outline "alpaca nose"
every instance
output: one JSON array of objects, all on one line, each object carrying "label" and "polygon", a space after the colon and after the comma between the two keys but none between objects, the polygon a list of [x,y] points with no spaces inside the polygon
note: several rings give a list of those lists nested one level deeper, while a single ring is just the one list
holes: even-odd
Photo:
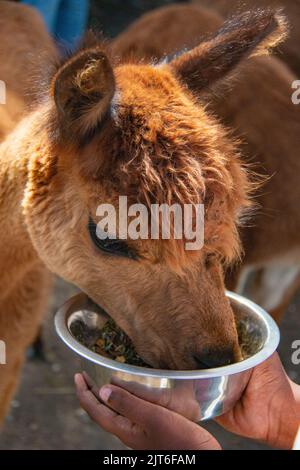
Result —
[{"label": "alpaca nose", "polygon": [[201,350],[202,351],[193,356],[198,366],[200,369],[220,367],[228,365],[236,361],[236,355],[234,349],[230,347],[222,348],[208,347]]}]

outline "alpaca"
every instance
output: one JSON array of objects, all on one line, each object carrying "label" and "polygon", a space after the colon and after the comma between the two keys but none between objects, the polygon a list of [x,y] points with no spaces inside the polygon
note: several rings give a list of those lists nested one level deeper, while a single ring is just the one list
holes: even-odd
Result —
[{"label": "alpaca", "polygon": [[1,70],[1,75],[0,79],[6,84],[6,106],[0,105],[0,139],[2,140],[5,135],[14,128],[18,120],[20,120],[26,109],[31,106],[35,98],[35,83],[34,86],[30,82],[40,79],[40,70],[44,68],[49,62],[55,60],[57,52],[54,44],[47,32],[43,21],[39,14],[34,9],[24,5],[17,5],[12,2],[11,1],[0,1],[0,21],[1,43],[0,48]]},{"label": "alpaca", "polygon": [[[243,263],[238,263],[226,273],[226,281],[227,287],[247,296],[268,310],[278,323],[291,299],[300,286],[299,245],[300,220],[298,214],[300,195],[298,189],[300,133],[299,106],[295,106],[291,100],[292,90],[291,85],[296,78],[290,70],[279,59],[272,57],[254,57],[243,64],[238,76],[229,82],[221,89],[212,90],[204,101],[213,113],[228,127],[233,131],[241,143],[241,150],[244,162],[250,162],[254,171],[268,178],[255,194],[256,210],[248,223],[241,227],[240,232],[244,252]],[[175,5],[158,9],[143,16],[122,33],[112,44],[113,53],[125,57],[139,57],[141,61],[150,61],[174,53],[183,47],[192,48],[201,37],[203,32],[212,33],[222,25],[223,20],[215,11],[194,5]],[[284,181],[288,181],[288,187],[284,186]]]},{"label": "alpaca", "polygon": [[[0,169],[1,181],[0,185],[1,261],[0,277],[2,284],[0,292],[0,339],[6,341],[7,363],[0,366],[0,421],[9,405],[14,389],[16,388],[25,350],[35,337],[39,325],[46,307],[50,284],[50,275],[41,261],[37,259],[35,251],[28,239],[21,214],[20,201],[22,197],[21,176],[17,174],[18,164],[10,164],[3,153],[1,158]],[[35,98],[35,91],[29,84],[27,78],[40,75],[39,68],[43,69],[49,61],[54,61],[57,55],[55,46],[45,29],[43,21],[33,8],[6,1],[0,1],[0,32],[1,36],[0,59],[1,67],[0,78],[5,85],[5,104],[0,104],[0,141],[4,140],[26,113]],[[27,163],[24,160],[23,172]],[[14,237],[17,243],[11,243]]]},{"label": "alpaca", "polygon": [[212,0],[193,0],[195,4],[202,6],[211,8],[225,17],[231,15],[238,10],[242,11],[243,10],[259,7],[264,8],[268,7],[277,8],[283,8],[284,13],[288,19],[290,27],[290,33],[287,39],[278,50],[279,57],[288,64],[299,79],[300,75],[300,50],[299,46],[300,42],[300,0]]},{"label": "alpaca", "polygon": [[[108,313],[131,338],[139,354],[154,367],[188,369],[219,366],[240,360],[241,356],[233,312],[224,291],[223,266],[238,258],[241,248],[237,229],[243,213],[249,209],[251,185],[241,161],[237,142],[215,118],[197,96],[206,96],[215,83],[220,83],[243,61],[253,54],[261,54],[277,44],[285,34],[285,22],[281,15],[269,10],[257,10],[229,20],[217,33],[202,42],[191,51],[184,51],[172,59],[156,64],[114,60],[104,44],[90,40],[78,51],[58,65],[37,105],[16,127],[0,145],[0,174],[1,265],[6,267],[1,273],[1,297],[0,330],[7,347],[7,365],[1,368],[0,387],[0,417],[4,415],[14,390],[26,347],[32,340],[39,326],[48,288],[48,269],[78,286]],[[98,203],[111,203],[118,209],[118,197],[126,194],[129,204],[140,202],[147,206],[151,203],[205,204],[205,245],[200,251],[186,251],[183,247],[184,240],[116,240],[102,244],[94,236]]]}]

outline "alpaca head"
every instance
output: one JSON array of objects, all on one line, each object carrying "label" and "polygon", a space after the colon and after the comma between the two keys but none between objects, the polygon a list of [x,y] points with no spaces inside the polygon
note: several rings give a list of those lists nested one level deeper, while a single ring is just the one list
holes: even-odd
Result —
[{"label": "alpaca head", "polygon": [[[24,205],[31,238],[40,256],[51,270],[77,285],[107,312],[131,338],[139,354],[152,366],[185,369],[223,365],[241,359],[233,313],[224,293],[223,266],[240,255],[240,247],[237,227],[243,210],[249,206],[248,193],[249,185],[235,145],[217,121],[209,115],[201,99],[215,83],[226,77],[242,59],[275,43],[281,33],[281,18],[269,11],[256,11],[231,20],[216,34],[192,50],[155,65],[128,63],[113,65],[101,44],[84,48],[59,67],[52,81],[50,101],[44,114],[37,112],[35,119],[35,134],[42,135],[30,168]],[[127,196],[128,207],[138,202],[149,208],[151,204],[204,204],[204,247],[187,251],[185,239],[119,239],[109,242],[98,239],[95,233],[98,205],[111,204],[119,215],[119,196]]]}]

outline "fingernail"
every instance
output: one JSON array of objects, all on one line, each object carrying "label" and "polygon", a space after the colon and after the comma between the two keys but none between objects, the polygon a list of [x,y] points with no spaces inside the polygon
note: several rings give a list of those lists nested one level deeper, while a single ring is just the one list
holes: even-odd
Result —
[{"label": "fingernail", "polygon": [[108,402],[109,399],[111,395],[112,391],[110,387],[105,386],[100,389],[100,394],[99,392],[100,397],[104,402]]}]

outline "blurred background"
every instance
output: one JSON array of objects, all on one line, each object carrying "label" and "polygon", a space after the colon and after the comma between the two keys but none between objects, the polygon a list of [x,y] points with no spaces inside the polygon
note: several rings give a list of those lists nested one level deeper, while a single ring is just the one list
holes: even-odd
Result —
[{"label": "blurred background", "polygon": [[[59,306],[75,293],[77,289],[57,279],[42,333],[45,351],[45,356],[44,360],[31,357],[30,350],[23,372],[19,391],[12,404],[10,413],[6,421],[4,429],[0,436],[0,449],[114,449],[108,442],[108,436],[92,423],[84,412],[80,409],[74,392],[73,381],[74,372],[81,370],[79,362],[57,337],[54,331],[53,322],[53,317]],[[174,3],[170,0],[91,0],[88,12],[88,25],[94,29],[102,31],[106,37],[114,37],[136,18],[147,11],[163,5]],[[300,384],[300,367],[292,364],[291,359],[292,352],[291,345],[294,340],[299,339],[300,323],[300,295],[298,295],[290,306],[281,327],[282,340],[280,347],[280,355],[287,372],[291,379]],[[204,424],[218,439],[224,449],[260,449],[265,447],[252,441],[240,438],[224,431],[214,423]],[[114,448],[120,448],[120,444],[116,439]]]}]

